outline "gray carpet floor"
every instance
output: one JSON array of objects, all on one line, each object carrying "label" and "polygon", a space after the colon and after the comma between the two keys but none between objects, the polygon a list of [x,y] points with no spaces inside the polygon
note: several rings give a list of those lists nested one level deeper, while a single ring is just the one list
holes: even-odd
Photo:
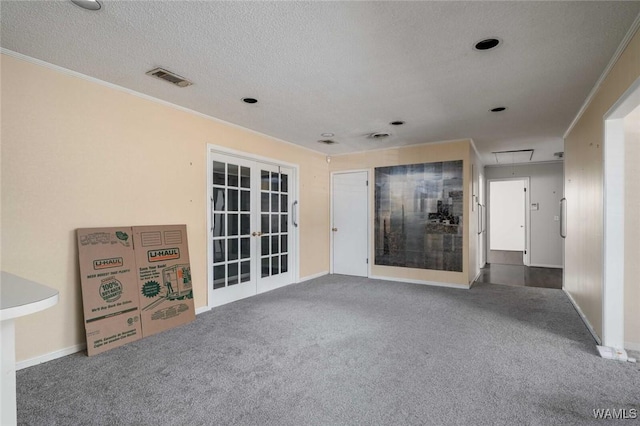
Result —
[{"label": "gray carpet floor", "polygon": [[593,418],[593,409],[640,409],[640,365],[600,359],[592,338],[562,290],[478,284],[468,291],[333,275],[294,285],[227,305],[199,315],[193,323],[90,358],[82,352],[17,372],[18,424],[30,425],[397,425],[430,424],[489,425],[603,424]]}]

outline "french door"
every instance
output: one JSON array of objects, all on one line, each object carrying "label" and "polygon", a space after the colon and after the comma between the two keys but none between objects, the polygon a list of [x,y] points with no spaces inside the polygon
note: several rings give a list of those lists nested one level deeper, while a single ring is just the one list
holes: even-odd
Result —
[{"label": "french door", "polygon": [[209,228],[209,307],[217,306],[293,283],[294,245],[293,232],[296,225],[292,219],[292,209],[295,205],[293,198],[295,181],[293,168],[285,167],[210,151],[209,160],[210,179],[209,190],[210,209]]}]

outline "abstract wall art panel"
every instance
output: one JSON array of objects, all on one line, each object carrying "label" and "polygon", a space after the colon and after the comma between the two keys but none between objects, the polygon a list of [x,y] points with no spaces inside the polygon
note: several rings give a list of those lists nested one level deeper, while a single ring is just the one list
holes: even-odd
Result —
[{"label": "abstract wall art panel", "polygon": [[452,161],[375,168],[375,264],[380,265],[438,270],[462,272],[463,242],[463,161]]}]

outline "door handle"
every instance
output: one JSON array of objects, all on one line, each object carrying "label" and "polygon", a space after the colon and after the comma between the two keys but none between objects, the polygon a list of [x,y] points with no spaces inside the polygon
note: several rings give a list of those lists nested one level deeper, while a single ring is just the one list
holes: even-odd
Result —
[{"label": "door handle", "polygon": [[251,235],[255,237],[256,236],[261,236],[262,234],[263,233],[259,231],[257,232],[253,231]]},{"label": "door handle", "polygon": [[292,224],[296,227],[298,227],[297,208],[298,202],[297,200],[293,202],[292,207]]},{"label": "door handle", "polygon": [[559,232],[562,239],[566,238],[566,224],[565,226],[566,218],[566,211],[565,206],[566,202],[566,198],[562,198],[560,201],[560,217]]},{"label": "door handle", "polygon": [[338,230],[338,228],[334,228],[336,227],[332,228],[333,233],[334,232],[337,232]]},{"label": "door handle", "polygon": [[214,229],[214,201],[213,196],[211,196],[210,213],[210,219],[211,231],[213,235]]}]

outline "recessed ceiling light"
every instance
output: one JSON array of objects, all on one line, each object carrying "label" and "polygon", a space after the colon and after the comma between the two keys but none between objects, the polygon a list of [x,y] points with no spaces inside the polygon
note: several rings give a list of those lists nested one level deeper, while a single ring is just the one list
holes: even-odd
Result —
[{"label": "recessed ceiling light", "polygon": [[101,5],[99,1],[95,0],[71,0],[71,2],[80,7],[87,10],[96,11],[101,9]]},{"label": "recessed ceiling light", "polygon": [[495,107],[497,108],[493,108],[489,111],[494,112],[501,112],[506,110],[508,108],[504,107]]},{"label": "recessed ceiling light", "polygon": [[393,121],[389,124],[396,126],[402,125],[406,123],[403,121],[397,120],[399,121]]},{"label": "recessed ceiling light", "polygon": [[330,139],[327,139],[323,140],[319,140],[316,142],[324,144],[329,145],[335,144],[336,142]]},{"label": "recessed ceiling light", "polygon": [[328,133],[322,133],[321,136],[327,138],[329,138],[335,136],[334,133],[326,132]]},{"label": "recessed ceiling light", "polygon": [[475,50],[481,50],[479,51],[489,50],[497,47],[501,42],[499,39],[495,38],[488,38],[480,41],[475,44],[474,47]]},{"label": "recessed ceiling light", "polygon": [[246,97],[248,98],[243,98],[242,101],[249,104],[254,104],[258,102],[258,100],[254,98]]}]

